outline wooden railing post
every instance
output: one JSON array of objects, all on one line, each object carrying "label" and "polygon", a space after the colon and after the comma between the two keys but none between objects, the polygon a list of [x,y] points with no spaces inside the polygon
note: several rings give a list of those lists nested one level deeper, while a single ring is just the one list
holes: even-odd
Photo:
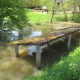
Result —
[{"label": "wooden railing post", "polygon": [[16,57],[19,57],[19,50],[18,45],[15,45],[15,47]]},{"label": "wooden railing post", "polygon": [[71,33],[68,37],[67,49],[68,50],[70,50],[71,38]]},{"label": "wooden railing post", "polygon": [[41,56],[40,49],[40,45],[36,45],[36,64],[38,69],[42,68],[41,67]]}]

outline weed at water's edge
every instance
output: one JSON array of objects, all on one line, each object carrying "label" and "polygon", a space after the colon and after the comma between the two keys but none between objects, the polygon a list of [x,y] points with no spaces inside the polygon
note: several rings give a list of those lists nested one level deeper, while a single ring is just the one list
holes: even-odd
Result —
[{"label": "weed at water's edge", "polygon": [[79,46],[72,52],[69,53],[71,54],[67,57],[64,57],[63,60],[62,58],[60,62],[56,63],[52,66],[49,68],[47,68],[43,74],[37,77],[31,77],[33,76],[28,77],[28,80],[80,80],[80,74],[79,76],[80,72],[80,64],[79,66],[80,62],[79,64],[80,60],[80,46]]}]

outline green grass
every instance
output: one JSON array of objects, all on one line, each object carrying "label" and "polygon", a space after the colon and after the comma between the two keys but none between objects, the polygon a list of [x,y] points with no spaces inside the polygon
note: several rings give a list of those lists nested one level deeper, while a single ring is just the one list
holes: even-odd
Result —
[{"label": "green grass", "polygon": [[[28,12],[28,14],[27,14],[30,22],[32,23],[33,22],[37,24],[39,24],[50,23],[51,18],[52,14],[53,13],[48,12],[50,13],[46,13],[36,12]],[[61,21],[65,21],[64,18],[64,16],[57,13],[56,13],[53,18],[53,23],[54,23]]]},{"label": "green grass", "polygon": [[62,61],[60,61],[57,63],[56,63],[49,68],[46,68],[45,72],[41,75],[36,77],[29,76],[28,79],[29,80],[80,80],[80,46],[78,46],[72,53],[71,51],[68,57],[64,57],[60,60]]},{"label": "green grass", "polygon": [[[52,14],[51,12],[47,13],[38,12],[30,11],[29,10],[28,15],[27,13],[30,23],[37,23],[35,24],[40,25],[46,23],[50,23]],[[56,23],[62,21],[66,21],[65,18],[64,14],[62,13],[55,13],[53,17],[53,21],[52,19],[53,22],[51,23]],[[80,14],[75,14],[73,19],[72,21],[73,14],[67,13],[67,20],[70,21],[80,23],[80,18],[79,20]]]},{"label": "green grass", "polygon": [[46,23],[50,21],[51,15],[49,14],[43,14],[40,12],[28,12],[28,16],[30,21],[33,22],[41,24]]}]

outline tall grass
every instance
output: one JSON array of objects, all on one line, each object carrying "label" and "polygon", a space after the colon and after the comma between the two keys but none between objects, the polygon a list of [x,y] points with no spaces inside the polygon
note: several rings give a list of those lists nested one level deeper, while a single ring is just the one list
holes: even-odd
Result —
[{"label": "tall grass", "polygon": [[80,80],[80,46],[79,46],[72,52],[69,53],[71,54],[67,57],[63,57],[60,62],[56,63],[49,68],[46,68],[45,72],[41,75],[37,77],[34,77],[30,76],[29,75],[28,80]]}]

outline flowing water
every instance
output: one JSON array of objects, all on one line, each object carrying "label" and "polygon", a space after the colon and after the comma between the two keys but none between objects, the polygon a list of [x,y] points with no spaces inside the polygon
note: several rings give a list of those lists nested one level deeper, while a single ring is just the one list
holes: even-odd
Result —
[{"label": "flowing water", "polygon": [[[10,41],[4,40],[5,41],[0,41],[0,80],[26,80],[24,79],[28,77],[27,76],[31,75],[36,76],[42,73],[43,72],[42,70],[38,70],[36,67],[36,59],[35,46],[28,46],[30,47],[25,46],[21,46],[19,47],[20,53],[19,51],[20,57],[16,57],[14,47],[14,45],[10,45],[9,42],[11,42],[11,41],[19,39],[20,37],[17,36],[19,35],[17,31],[12,31],[12,35],[13,34],[10,38]],[[60,56],[62,55],[68,55],[68,53],[66,54],[66,45],[62,42],[60,42],[55,44],[53,45],[55,46],[51,45],[53,46],[49,46],[43,49],[42,52],[41,57],[42,55],[42,67],[45,67],[47,65],[52,65],[52,63],[54,63],[56,61],[60,60]],[[20,38],[31,37],[36,36],[40,36],[42,34],[40,30],[36,30],[30,29],[31,30],[27,30],[25,34]],[[28,49],[30,50],[27,50]]]}]

